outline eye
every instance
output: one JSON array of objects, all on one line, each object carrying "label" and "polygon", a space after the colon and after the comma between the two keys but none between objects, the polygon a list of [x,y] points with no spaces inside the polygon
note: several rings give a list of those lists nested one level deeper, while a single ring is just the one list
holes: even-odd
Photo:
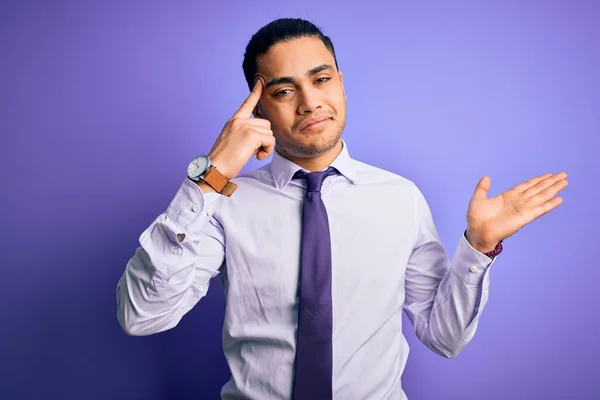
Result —
[{"label": "eye", "polygon": [[326,82],[332,78],[326,77],[321,77],[316,80],[316,83],[322,83]]},{"label": "eye", "polygon": [[288,93],[292,91],[289,89],[285,89],[275,93],[274,96],[277,97],[282,97],[288,94]]}]

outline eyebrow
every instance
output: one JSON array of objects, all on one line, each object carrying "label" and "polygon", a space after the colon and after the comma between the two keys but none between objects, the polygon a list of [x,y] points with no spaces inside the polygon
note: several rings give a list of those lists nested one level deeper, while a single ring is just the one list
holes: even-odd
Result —
[{"label": "eyebrow", "polygon": [[[281,84],[288,83],[294,83],[295,79],[292,77],[286,76],[288,77],[283,77],[275,78],[270,81],[266,84],[266,88]],[[306,76],[309,77],[313,76],[325,70],[329,70],[333,71],[334,69],[332,65],[328,64],[322,64],[310,70],[306,74]]]}]

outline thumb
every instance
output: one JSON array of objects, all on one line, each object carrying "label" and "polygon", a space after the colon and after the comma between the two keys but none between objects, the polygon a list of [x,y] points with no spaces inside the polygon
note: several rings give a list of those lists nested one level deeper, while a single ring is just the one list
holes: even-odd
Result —
[{"label": "thumb", "polygon": [[483,176],[478,183],[474,193],[474,197],[477,198],[487,198],[487,195],[491,185],[491,179],[487,176]]}]

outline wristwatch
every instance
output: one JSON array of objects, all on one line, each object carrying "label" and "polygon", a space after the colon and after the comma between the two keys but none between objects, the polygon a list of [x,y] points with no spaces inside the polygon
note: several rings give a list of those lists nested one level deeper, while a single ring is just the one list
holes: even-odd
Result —
[{"label": "wristwatch", "polygon": [[228,197],[232,195],[237,188],[237,185],[232,182],[220,173],[212,163],[209,156],[204,155],[195,158],[189,165],[187,171],[187,175],[189,179],[195,182],[204,182],[211,186],[215,191]]}]

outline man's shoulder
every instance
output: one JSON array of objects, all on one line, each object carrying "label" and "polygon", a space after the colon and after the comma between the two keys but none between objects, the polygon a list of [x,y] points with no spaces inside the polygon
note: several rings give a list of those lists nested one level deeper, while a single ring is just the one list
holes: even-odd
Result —
[{"label": "man's shoulder", "polygon": [[257,181],[264,182],[272,182],[271,163],[266,164],[256,168],[247,170],[240,173],[236,177],[230,180],[238,185],[246,185],[256,183]]},{"label": "man's shoulder", "polygon": [[371,184],[388,184],[405,188],[417,188],[414,182],[408,178],[398,173],[357,160],[353,158],[353,163],[356,169],[357,179],[360,183]]}]

